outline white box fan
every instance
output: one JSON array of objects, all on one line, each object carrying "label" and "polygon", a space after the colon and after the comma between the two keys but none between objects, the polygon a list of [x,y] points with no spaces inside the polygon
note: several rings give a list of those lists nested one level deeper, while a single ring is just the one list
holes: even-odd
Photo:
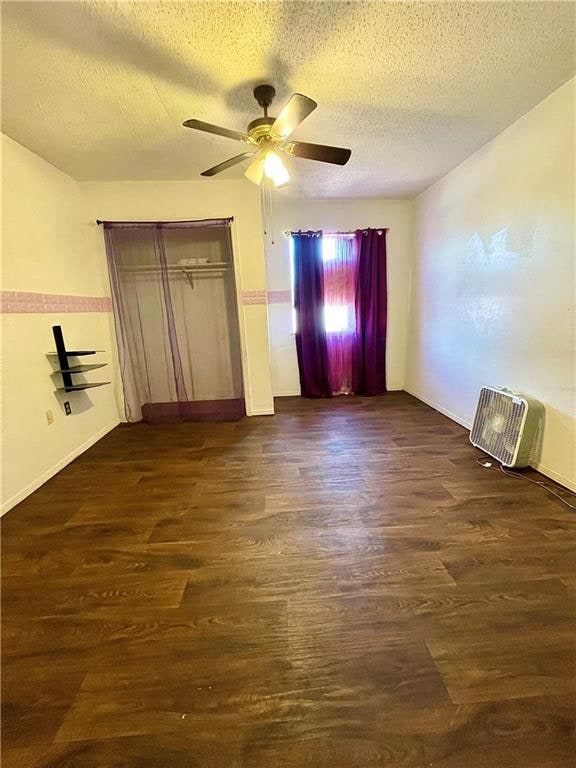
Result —
[{"label": "white box fan", "polygon": [[472,444],[496,459],[503,465],[509,467],[526,467],[530,460],[535,439],[543,418],[543,407],[540,402],[504,388],[482,387],[480,393],[470,437]]}]

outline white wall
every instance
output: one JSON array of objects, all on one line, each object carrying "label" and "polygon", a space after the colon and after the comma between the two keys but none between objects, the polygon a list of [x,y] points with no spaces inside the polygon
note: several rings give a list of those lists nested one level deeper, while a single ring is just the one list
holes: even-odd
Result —
[{"label": "white wall", "polygon": [[[53,366],[45,354],[54,349],[51,326],[61,324],[68,347],[86,347],[106,350],[101,360],[110,359],[113,344],[111,318],[107,313],[38,314],[29,310],[24,313],[2,315],[3,384],[2,389],[2,512],[8,510],[119,422],[112,386],[64,395],[55,394],[55,386],[61,386],[60,376],[51,376]],[[2,211],[3,291],[86,296],[108,296],[105,263],[88,249],[82,220],[80,191],[76,182],[9,138],[2,136]],[[92,380],[109,380],[113,369],[109,367],[94,372]],[[63,409],[64,399],[71,403],[72,415],[66,416]],[[55,423],[48,426],[45,413],[52,409]]]},{"label": "white wall", "polygon": [[[87,182],[79,184],[84,197],[85,217],[91,232],[92,251],[103,258],[104,244],[101,228],[95,224],[95,219],[112,220],[175,220],[234,217],[233,232],[234,257],[239,291],[265,291],[266,284],[259,189],[246,180],[202,180],[196,181],[106,182]],[[244,380],[247,411],[248,415],[273,414],[273,404],[269,358],[268,321],[266,303],[244,304],[240,301],[240,326],[243,351]]]},{"label": "white wall", "polygon": [[472,421],[479,388],[483,385],[507,386],[539,399],[546,405],[546,416],[540,470],[576,490],[575,371],[576,367],[574,323],[575,265],[574,80],[566,84],[420,196],[416,206],[417,239],[412,280],[411,319],[407,366],[407,390],[469,427]]},{"label": "white wall", "polygon": [[[388,227],[387,242],[388,286],[387,377],[387,386],[389,390],[403,389],[408,313],[409,276],[412,242],[412,202],[405,200],[362,199],[293,199],[277,195],[273,201],[270,234],[266,239],[266,254],[268,289],[272,299],[275,291],[290,291],[291,283],[288,239],[282,233],[287,230],[351,230],[368,227]],[[272,379],[274,395],[279,396],[300,394],[297,358],[292,323],[292,309],[289,301],[269,304]]]}]

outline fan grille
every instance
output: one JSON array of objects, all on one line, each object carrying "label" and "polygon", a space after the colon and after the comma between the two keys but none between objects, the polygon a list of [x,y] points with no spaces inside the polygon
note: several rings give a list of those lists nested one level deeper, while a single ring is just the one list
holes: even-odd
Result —
[{"label": "fan grille", "polygon": [[521,429],[527,406],[524,400],[483,386],[481,390],[471,434],[471,442],[485,451],[505,465],[513,466],[518,444],[521,437]]}]

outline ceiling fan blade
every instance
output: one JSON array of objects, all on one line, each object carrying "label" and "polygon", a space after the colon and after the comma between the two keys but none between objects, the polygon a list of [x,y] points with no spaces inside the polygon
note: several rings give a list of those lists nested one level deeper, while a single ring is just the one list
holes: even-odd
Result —
[{"label": "ceiling fan blade", "polygon": [[252,182],[258,185],[260,185],[263,179],[264,173],[264,164],[265,158],[261,152],[256,159],[249,165],[245,173],[246,178],[247,178]]},{"label": "ceiling fan blade", "polygon": [[286,105],[275,120],[271,127],[272,133],[281,138],[286,139],[305,118],[317,107],[317,103],[311,99],[299,93],[294,93]]},{"label": "ceiling fan blade", "polygon": [[184,121],[183,126],[209,133],[219,135],[236,140],[250,143],[250,138],[247,134],[236,131],[194,119]]},{"label": "ceiling fan blade", "polygon": [[351,155],[351,150],[343,148],[304,142],[292,142],[285,148],[289,153],[297,157],[340,165],[345,165],[348,161]]},{"label": "ceiling fan blade", "polygon": [[210,177],[215,175],[241,162],[247,158],[252,157],[254,153],[253,151],[248,151],[225,161],[202,172],[201,175],[206,177]]}]

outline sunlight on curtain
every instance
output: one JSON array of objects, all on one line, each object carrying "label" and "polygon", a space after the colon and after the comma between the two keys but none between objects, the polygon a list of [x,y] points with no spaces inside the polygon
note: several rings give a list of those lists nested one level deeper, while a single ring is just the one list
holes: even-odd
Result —
[{"label": "sunlight on curtain", "polygon": [[352,380],[352,371],[353,355],[356,335],[355,302],[356,283],[358,263],[358,253],[355,238],[344,235],[323,235],[322,251],[324,280],[324,319],[328,349],[329,378],[332,395],[353,393]]}]

